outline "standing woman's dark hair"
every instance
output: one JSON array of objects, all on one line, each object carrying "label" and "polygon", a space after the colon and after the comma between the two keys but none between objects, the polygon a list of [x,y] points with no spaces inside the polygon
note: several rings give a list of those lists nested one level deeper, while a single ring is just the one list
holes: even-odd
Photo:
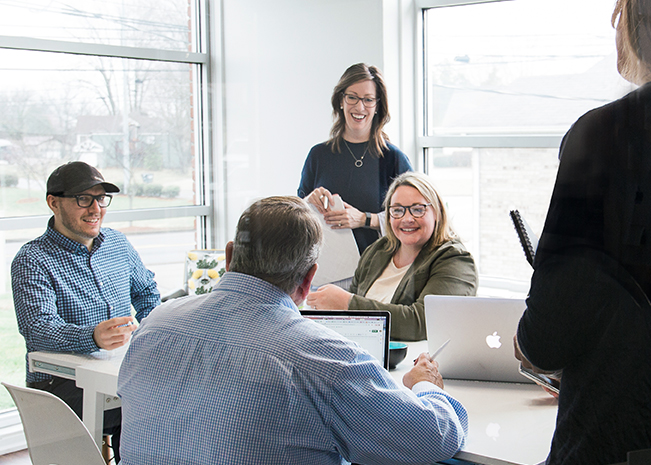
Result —
[{"label": "standing woman's dark hair", "polygon": [[377,101],[369,141],[369,152],[376,156],[383,157],[383,151],[387,149],[388,136],[384,133],[383,128],[390,120],[386,87],[381,72],[376,66],[359,63],[351,66],[346,70],[335,87],[331,98],[334,122],[330,134],[329,144],[335,153],[340,153],[346,123],[343,108],[343,99],[346,91],[351,85],[363,81],[371,81],[375,84]]}]

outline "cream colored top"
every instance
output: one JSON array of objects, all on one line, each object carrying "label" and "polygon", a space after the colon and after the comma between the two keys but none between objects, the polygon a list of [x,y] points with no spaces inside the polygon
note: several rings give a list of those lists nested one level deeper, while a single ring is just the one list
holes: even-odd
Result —
[{"label": "cream colored top", "polygon": [[365,297],[371,299],[387,304],[390,303],[393,296],[400,282],[412,264],[410,264],[399,268],[395,266],[392,258],[383,272],[370,287]]}]

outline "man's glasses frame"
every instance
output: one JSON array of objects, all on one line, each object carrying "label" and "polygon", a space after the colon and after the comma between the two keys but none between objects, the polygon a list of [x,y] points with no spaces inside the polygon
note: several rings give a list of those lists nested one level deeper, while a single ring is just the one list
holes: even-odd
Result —
[{"label": "man's glasses frame", "polygon": [[107,208],[110,204],[112,199],[112,195],[108,194],[97,195],[83,194],[78,194],[76,195],[57,195],[57,197],[70,198],[75,198],[77,205],[81,208],[90,208],[95,200],[100,208]]},{"label": "man's glasses frame", "polygon": [[389,214],[392,218],[397,219],[403,218],[408,210],[413,218],[420,218],[424,216],[427,211],[427,207],[433,205],[430,203],[425,204],[415,204],[408,206],[394,205],[388,207]]},{"label": "man's glasses frame", "polygon": [[357,104],[361,100],[364,107],[368,108],[372,108],[376,106],[380,98],[370,97],[360,97],[356,95],[350,94],[344,94],[344,99],[347,104],[353,106]]}]

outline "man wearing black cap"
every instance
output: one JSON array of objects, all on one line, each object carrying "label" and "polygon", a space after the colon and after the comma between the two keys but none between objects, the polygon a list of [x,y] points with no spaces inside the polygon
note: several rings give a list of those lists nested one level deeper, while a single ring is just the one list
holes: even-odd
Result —
[{"label": "man wearing black cap", "polygon": [[[145,268],[138,254],[122,233],[100,226],[112,198],[111,193],[120,192],[118,187],[106,181],[98,170],[82,162],[71,162],[57,168],[48,178],[46,201],[53,214],[43,235],[24,245],[13,260],[11,269],[14,304],[20,332],[25,337],[27,352],[42,350],[89,353],[102,349],[111,350],[127,344],[134,328],[131,306],[135,308],[138,322],[160,303],[160,297],[152,272]],[[81,417],[82,393],[74,381],[38,373],[31,373],[27,370],[26,385],[48,391],[62,398]],[[121,417],[119,408],[105,412],[105,433],[113,435],[112,441],[117,463],[119,459],[119,432]]]}]

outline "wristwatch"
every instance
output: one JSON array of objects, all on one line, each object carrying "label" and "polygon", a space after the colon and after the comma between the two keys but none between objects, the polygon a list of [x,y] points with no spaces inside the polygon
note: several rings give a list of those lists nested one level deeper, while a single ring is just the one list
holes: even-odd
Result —
[{"label": "wristwatch", "polygon": [[368,212],[365,213],[366,217],[365,228],[370,228],[371,226],[371,222],[372,214]]}]

